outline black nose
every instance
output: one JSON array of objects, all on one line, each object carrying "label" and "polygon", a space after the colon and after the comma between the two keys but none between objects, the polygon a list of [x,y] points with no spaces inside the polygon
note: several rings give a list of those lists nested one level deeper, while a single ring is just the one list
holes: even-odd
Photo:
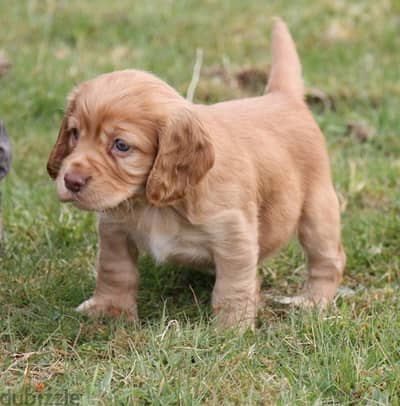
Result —
[{"label": "black nose", "polygon": [[86,184],[88,180],[88,176],[83,175],[78,173],[66,173],[64,177],[64,182],[67,189],[75,193],[79,192],[85,185]]}]

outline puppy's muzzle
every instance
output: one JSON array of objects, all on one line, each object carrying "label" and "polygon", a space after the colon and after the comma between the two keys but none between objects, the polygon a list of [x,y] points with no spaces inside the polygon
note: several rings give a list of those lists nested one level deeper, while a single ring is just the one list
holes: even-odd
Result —
[{"label": "puppy's muzzle", "polygon": [[65,187],[69,190],[74,193],[79,193],[82,189],[87,183],[90,177],[76,172],[68,172],[64,175],[64,179]]}]

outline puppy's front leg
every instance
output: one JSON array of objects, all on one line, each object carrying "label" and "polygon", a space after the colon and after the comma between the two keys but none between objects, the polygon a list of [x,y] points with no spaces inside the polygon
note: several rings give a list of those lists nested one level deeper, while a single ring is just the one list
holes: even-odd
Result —
[{"label": "puppy's front leg", "polygon": [[99,220],[99,250],[96,268],[97,273],[96,288],[93,297],[82,303],[77,309],[78,311],[89,315],[98,316],[116,316],[123,315],[132,320],[138,320],[136,299],[139,277],[137,267],[137,260],[138,254],[137,249],[127,234],[120,225],[113,223],[108,223],[101,219]]},{"label": "puppy's front leg", "polygon": [[248,327],[254,328],[257,309],[257,305],[259,293],[259,284],[257,278],[257,262],[258,256],[257,229],[246,224],[239,215],[236,219],[217,228],[222,228],[223,232],[219,232],[214,250],[214,259],[216,267],[216,281],[212,295],[212,305],[216,320],[219,325],[226,328],[233,327],[238,327],[242,330]]}]

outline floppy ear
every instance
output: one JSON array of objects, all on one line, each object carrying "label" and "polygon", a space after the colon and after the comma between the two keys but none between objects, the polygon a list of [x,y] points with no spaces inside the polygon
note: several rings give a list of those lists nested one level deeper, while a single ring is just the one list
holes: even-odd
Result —
[{"label": "floppy ear", "polygon": [[51,178],[55,179],[58,175],[58,173],[61,167],[63,159],[68,155],[69,151],[68,136],[67,132],[68,112],[64,116],[59,132],[57,140],[50,153],[47,164],[47,171]]},{"label": "floppy ear", "polygon": [[54,146],[50,153],[47,164],[47,169],[48,173],[53,180],[57,177],[63,161],[65,157],[69,154],[69,140],[67,131],[68,127],[68,119],[70,115],[72,110],[75,108],[76,102],[75,102],[78,90],[77,88],[74,88],[68,96],[67,99],[68,105],[59,130],[58,137]]},{"label": "floppy ear", "polygon": [[210,141],[208,133],[194,112],[183,108],[177,115],[170,120],[159,130],[158,137],[158,152],[154,164],[147,181],[146,190],[147,199],[156,206],[162,206],[170,204],[184,197],[189,188],[198,184],[201,180],[212,167],[215,159],[213,146]]}]

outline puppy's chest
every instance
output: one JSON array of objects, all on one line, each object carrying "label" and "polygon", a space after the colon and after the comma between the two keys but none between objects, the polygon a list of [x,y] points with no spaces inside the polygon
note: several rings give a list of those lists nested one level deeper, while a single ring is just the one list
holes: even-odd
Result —
[{"label": "puppy's chest", "polygon": [[183,222],[179,215],[169,208],[163,209],[151,208],[147,208],[135,218],[132,229],[132,236],[140,251],[148,253],[154,257],[157,262],[176,262],[184,264],[210,265],[212,261],[212,257],[208,247],[206,234],[198,227]]}]

